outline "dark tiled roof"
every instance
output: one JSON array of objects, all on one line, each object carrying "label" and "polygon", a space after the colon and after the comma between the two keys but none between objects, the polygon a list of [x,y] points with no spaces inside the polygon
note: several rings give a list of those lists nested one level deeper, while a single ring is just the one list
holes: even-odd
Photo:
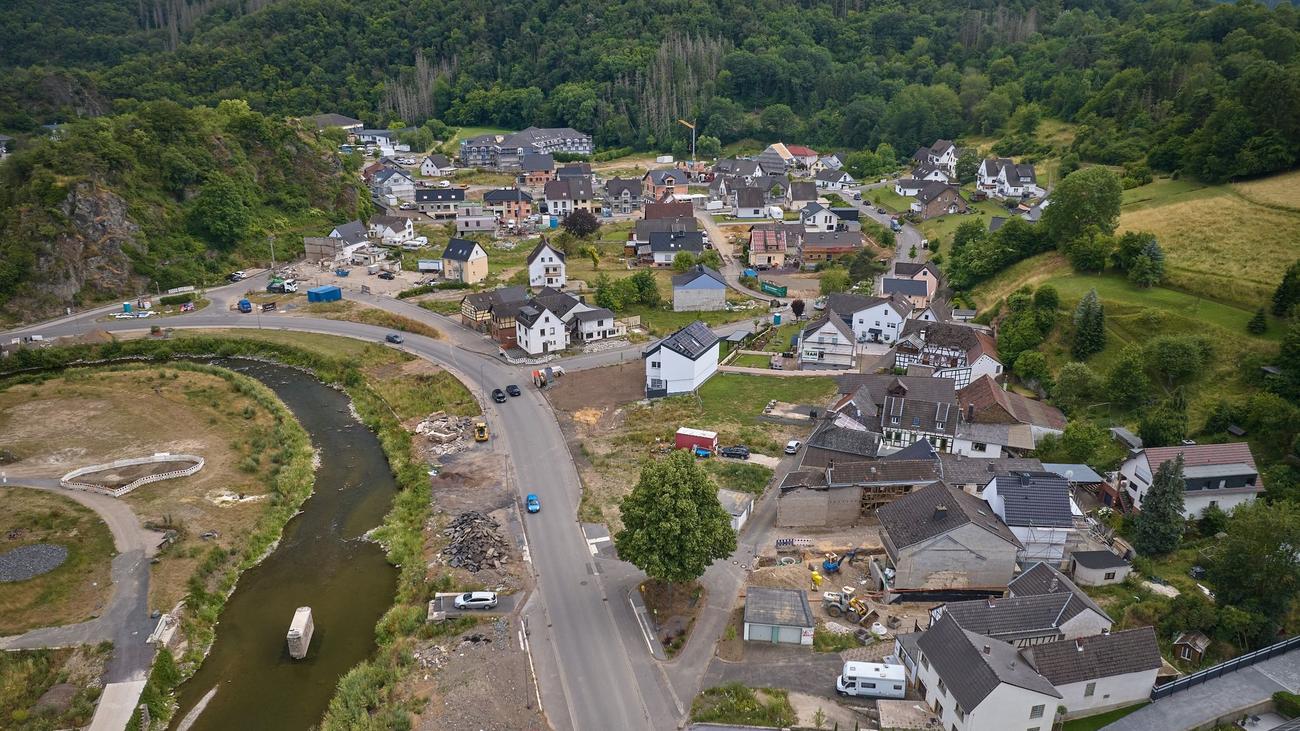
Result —
[{"label": "dark tiled roof", "polygon": [[419,203],[424,202],[457,202],[465,200],[465,190],[458,188],[449,188],[445,189],[417,189],[415,192],[415,202]]},{"label": "dark tiled roof", "polygon": [[333,231],[337,231],[339,235],[339,239],[348,243],[359,243],[367,240],[368,236],[366,226],[359,220],[354,220],[335,227]]},{"label": "dark tiled roof", "polygon": [[591,184],[589,178],[567,178],[548,181],[544,187],[545,198],[552,200],[582,200],[592,198]]},{"label": "dark tiled roof", "polygon": [[555,170],[555,163],[552,154],[526,153],[522,156],[520,166],[523,172],[547,172]]},{"label": "dark tiled roof", "polygon": [[463,299],[476,309],[481,310],[491,308],[498,304],[511,303],[520,304],[527,301],[528,295],[526,288],[521,286],[513,286],[467,295]]},{"label": "dark tiled roof", "polygon": [[717,336],[704,322],[696,321],[677,331],[649,349],[644,354],[648,355],[663,347],[678,353],[694,361],[715,346],[719,341]]},{"label": "dark tiled roof", "polygon": [[438,154],[430,154],[432,155],[427,155],[425,159],[432,163],[436,167],[440,169],[444,169],[452,166],[452,162],[446,155]]},{"label": "dark tiled roof", "polygon": [[807,232],[803,238],[804,249],[856,247],[860,247],[863,242],[862,234],[858,232],[843,231],[823,232]]},{"label": "dark tiled roof", "polygon": [[978,707],[1000,684],[1005,683],[1057,698],[1061,695],[1019,655],[1015,648],[1003,642],[963,630],[955,621],[945,615],[917,640],[917,645],[927,658],[960,706],[968,712]]},{"label": "dark tiled roof", "polygon": [[677,201],[673,202],[666,202],[648,203],[644,206],[643,219],[647,220],[658,219],[693,219],[693,207],[690,201]]},{"label": "dark tiled roof", "polygon": [[1071,528],[1073,524],[1068,481],[1054,473],[1042,472],[1015,472],[1008,476],[998,476],[996,483],[997,494],[1003,503],[1003,516],[1008,525],[1019,526]]},{"label": "dark tiled roof", "polygon": [[581,303],[577,297],[551,289],[550,294],[546,290],[551,288],[546,288],[534,298],[534,301],[544,306],[558,317],[562,318]]},{"label": "dark tiled roof", "polygon": [[441,258],[462,261],[468,261],[478,243],[471,240],[456,238],[451,238]]},{"label": "dark tiled roof", "polygon": [[589,310],[585,310],[576,314],[575,317],[578,321],[589,321],[605,319],[614,319],[614,313],[610,310],[606,308],[596,308]]},{"label": "dark tiled roof", "polygon": [[682,232],[699,230],[698,222],[693,217],[681,217],[677,218],[652,218],[635,221],[635,238],[640,241],[648,241],[650,234],[656,232],[675,231]]},{"label": "dark tiled roof", "polygon": [[803,469],[790,471],[781,482],[780,489],[784,491],[803,487],[816,488],[823,488],[827,486],[825,469]]},{"label": "dark tiled roof", "polygon": [[651,232],[648,237],[649,246],[651,252],[659,253],[684,251],[698,254],[704,250],[703,233],[699,231],[688,231],[684,232],[672,231]]},{"label": "dark tiled roof", "polygon": [[974,421],[981,423],[1021,423],[1063,431],[1068,421],[1063,413],[1054,406],[1005,390],[990,376],[985,374],[958,392],[959,402],[964,408],[971,404],[975,405]]},{"label": "dark tiled roof", "polygon": [[953,485],[978,484],[982,487],[998,474],[1008,474],[1014,470],[1039,470],[1043,467],[1041,462],[1034,458],[974,458],[960,455],[944,453],[939,456],[943,469],[943,476],[946,482]]},{"label": "dark tiled roof", "polygon": [[634,197],[640,197],[642,194],[642,183],[641,179],[624,179],[616,177],[606,182],[606,192],[608,196],[613,197],[619,196],[625,191]]},{"label": "dark tiled roof", "polygon": [[1097,550],[1095,551],[1077,551],[1070,554],[1072,559],[1085,568],[1097,570],[1111,568],[1128,567],[1129,563],[1109,550]]},{"label": "dark tiled roof", "polygon": [[756,187],[741,187],[736,192],[737,207],[742,208],[760,208],[765,206],[766,199],[764,190]]},{"label": "dark tiled roof", "polygon": [[863,430],[836,426],[833,420],[823,420],[808,439],[807,446],[811,449],[822,449],[846,455],[846,462],[852,461],[854,458],[865,459],[875,457],[879,443],[879,435]]},{"label": "dark tiled roof", "polygon": [[852,178],[845,171],[839,170],[824,169],[815,174],[815,179],[827,182],[838,182],[843,178],[848,177]]},{"label": "dark tiled roof", "polygon": [[888,394],[902,395],[907,398],[936,403],[956,403],[954,380],[947,378],[896,376],[885,374],[845,374],[836,377],[839,393],[844,394],[856,394],[859,388],[866,387],[873,403],[883,405]]},{"label": "dark tiled roof", "polygon": [[894,263],[894,272],[897,277],[910,279],[914,277],[923,270],[927,270],[938,280],[942,280],[942,274],[932,262],[906,262],[900,261]]},{"label": "dark tiled roof", "polygon": [[702,265],[696,265],[684,273],[672,277],[672,286],[677,287],[685,285],[690,283],[701,277],[708,277],[725,286],[725,281],[722,275],[712,268]]},{"label": "dark tiled roof", "polygon": [[1011,580],[1008,585],[1009,596],[1023,596],[1058,593],[1069,593],[1075,598],[1066,608],[1062,623],[1077,614],[1085,608],[1090,608],[1109,621],[1113,621],[1100,606],[1095,603],[1091,598],[1058,570],[1050,565],[1041,561],[1035,563],[1022,573]]},{"label": "dark tiled roof", "polygon": [[931,460],[874,460],[876,461],[840,464],[831,469],[828,482],[833,485],[902,483],[913,484],[937,482],[941,477],[938,462]]},{"label": "dark tiled roof", "polygon": [[941,181],[931,181],[920,189],[916,197],[921,203],[927,203],[938,198],[945,193],[951,191],[957,198],[961,198],[960,192],[957,187]]},{"label": "dark tiled roof", "polygon": [[523,324],[527,327],[531,328],[547,309],[544,305],[533,301],[519,308],[516,314],[516,321]]},{"label": "dark tiled roof", "polygon": [[792,200],[815,200],[818,196],[815,183],[808,181],[795,181],[790,184],[789,191],[789,195]]},{"label": "dark tiled roof", "polygon": [[746,591],[744,622],[785,626],[812,627],[815,623],[805,591],[795,589],[762,588],[750,586]]},{"label": "dark tiled roof", "polygon": [[651,184],[657,186],[662,186],[670,184],[677,185],[685,185],[689,181],[686,175],[683,171],[675,169],[662,169],[660,170],[651,170],[646,175],[650,180]]},{"label": "dark tiled roof", "polygon": [[525,202],[532,202],[532,196],[526,192],[515,188],[505,188],[488,191],[484,195],[484,203],[511,202],[520,201]]},{"label": "dark tiled roof", "polygon": [[891,461],[900,460],[938,460],[939,456],[928,438],[923,438],[896,452],[882,457],[882,460],[887,460]]},{"label": "dark tiled roof", "polygon": [[879,509],[877,513],[883,527],[896,547],[901,549],[969,524],[978,525],[1016,547],[1022,546],[1012,532],[984,502],[962,491],[952,489],[940,482],[912,492]]},{"label": "dark tiled roof", "polygon": [[542,238],[530,253],[526,260],[528,264],[533,263],[536,258],[546,249],[550,249],[555,256],[562,262],[565,260],[565,254],[559,249],[550,245],[545,238]]},{"label": "dark tiled roof", "polygon": [[897,293],[912,296],[926,296],[928,292],[928,288],[925,282],[917,280],[894,278],[884,278],[882,287],[884,294],[890,294]]},{"label": "dark tiled roof", "polygon": [[1154,627],[1145,626],[1123,631],[1033,646],[1022,652],[1038,672],[1056,686],[1157,669],[1163,665]]},{"label": "dark tiled roof", "polygon": [[1075,599],[1069,594],[1045,594],[997,599],[981,599],[948,603],[944,608],[962,628],[1008,642],[1023,638],[1036,637],[1053,634],[1060,636],[1059,628],[1061,623],[1078,614],[1077,610],[1065,618],[1067,606]]}]

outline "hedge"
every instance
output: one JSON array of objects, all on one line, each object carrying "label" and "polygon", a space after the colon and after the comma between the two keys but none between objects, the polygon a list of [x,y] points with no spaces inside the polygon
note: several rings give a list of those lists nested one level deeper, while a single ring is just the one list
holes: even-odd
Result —
[{"label": "hedge", "polygon": [[1275,704],[1277,711],[1288,718],[1295,718],[1300,717],[1300,695],[1285,691],[1280,691],[1273,694],[1272,698]]},{"label": "hedge", "polygon": [[190,292],[180,294],[164,296],[159,298],[160,305],[177,305],[192,302],[194,298],[194,293]]}]

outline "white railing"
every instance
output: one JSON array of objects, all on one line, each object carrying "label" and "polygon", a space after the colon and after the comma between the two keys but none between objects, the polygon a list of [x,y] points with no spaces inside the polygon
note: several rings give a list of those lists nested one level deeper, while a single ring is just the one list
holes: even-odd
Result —
[{"label": "white railing", "polygon": [[[201,456],[185,454],[158,453],[148,457],[123,459],[109,463],[89,466],[73,470],[65,474],[59,481],[64,488],[89,491],[116,497],[120,497],[143,485],[170,479],[193,475],[203,468],[205,461]],[[130,466],[177,461],[191,461],[191,465],[181,469],[143,476],[119,488],[110,488],[90,482],[78,482],[77,479],[89,474]]]}]

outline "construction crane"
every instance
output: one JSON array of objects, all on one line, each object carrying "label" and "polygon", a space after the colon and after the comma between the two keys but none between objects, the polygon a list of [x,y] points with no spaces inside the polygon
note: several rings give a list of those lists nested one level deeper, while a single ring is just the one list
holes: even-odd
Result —
[{"label": "construction crane", "polygon": [[691,162],[694,162],[696,158],[696,125],[679,118],[678,123],[683,125],[691,130]]}]

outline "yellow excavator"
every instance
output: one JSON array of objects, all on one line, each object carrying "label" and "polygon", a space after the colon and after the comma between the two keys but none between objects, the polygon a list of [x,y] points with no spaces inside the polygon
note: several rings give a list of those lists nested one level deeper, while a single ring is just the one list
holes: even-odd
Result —
[{"label": "yellow excavator", "polygon": [[844,616],[851,622],[855,624],[861,624],[875,614],[875,610],[871,609],[863,600],[854,595],[854,587],[843,587],[842,592],[823,592],[822,606],[829,616],[837,618]]},{"label": "yellow excavator", "polygon": [[474,431],[474,438],[476,442],[486,442],[489,438],[489,434],[488,427],[485,421],[479,421],[475,424]]}]

